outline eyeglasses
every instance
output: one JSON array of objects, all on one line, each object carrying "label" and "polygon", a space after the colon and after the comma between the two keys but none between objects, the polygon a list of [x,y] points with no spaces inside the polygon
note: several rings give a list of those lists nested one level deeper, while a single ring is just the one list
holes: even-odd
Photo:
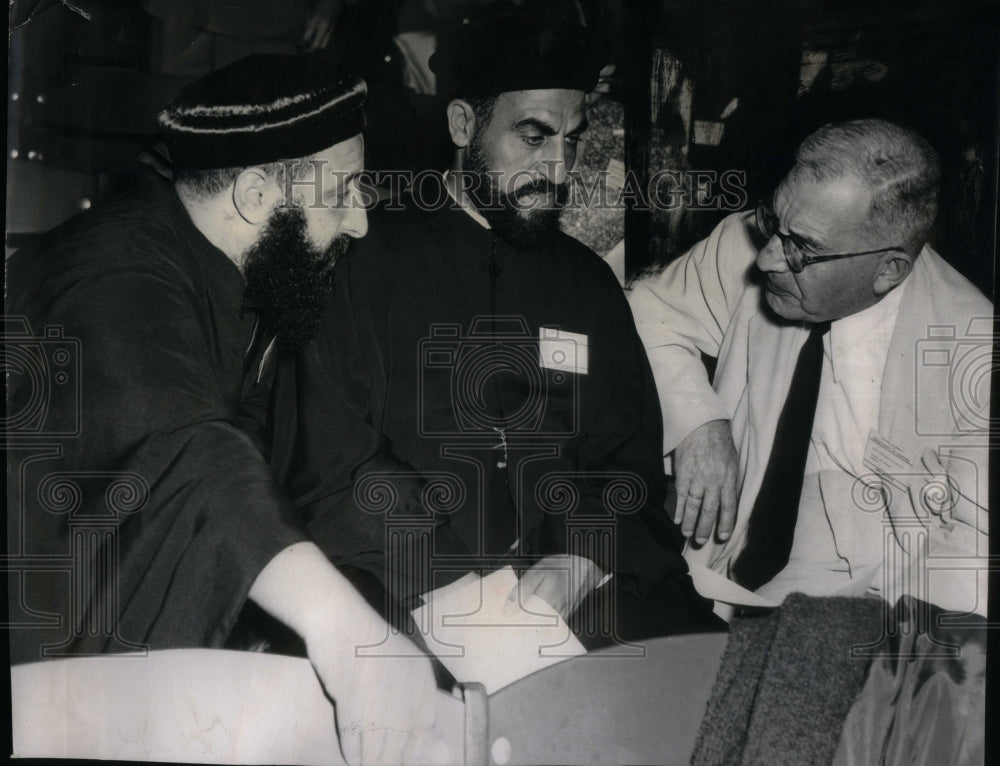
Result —
[{"label": "eyeglasses", "polygon": [[781,233],[779,229],[779,219],[771,206],[765,203],[760,203],[756,209],[755,218],[755,225],[763,237],[768,241],[776,235],[781,241],[784,257],[791,271],[799,273],[807,266],[819,262],[830,261],[865,255],[869,255],[890,250],[904,250],[896,246],[857,252],[815,255],[811,255],[804,252],[794,236]]}]

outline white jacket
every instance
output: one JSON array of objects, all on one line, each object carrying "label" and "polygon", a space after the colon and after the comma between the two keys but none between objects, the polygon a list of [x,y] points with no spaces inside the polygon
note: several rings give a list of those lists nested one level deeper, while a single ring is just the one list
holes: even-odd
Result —
[{"label": "white jacket", "polygon": [[[883,375],[877,431],[903,452],[910,465],[856,477],[840,470],[819,473],[820,491],[840,556],[849,562],[854,596],[872,590],[891,602],[906,592],[946,608],[986,613],[986,591],[989,381],[993,304],[927,246],[900,288],[903,292]],[[730,215],[705,239],[661,273],[635,284],[629,300],[656,379],[664,421],[664,452],[667,456],[695,428],[713,419],[730,419],[739,459],[738,512],[734,533],[726,543],[711,541],[701,548],[688,547],[687,558],[724,574],[746,544],[747,521],[762,481],[773,439],[799,351],[808,334],[808,325],[776,323],[761,311],[761,289],[753,280],[756,247],[751,238],[752,214]],[[919,456],[928,448],[935,449],[960,497],[950,522],[927,512],[920,490],[933,501],[944,483],[929,484]],[[709,382],[699,353],[718,358],[713,387]]]}]

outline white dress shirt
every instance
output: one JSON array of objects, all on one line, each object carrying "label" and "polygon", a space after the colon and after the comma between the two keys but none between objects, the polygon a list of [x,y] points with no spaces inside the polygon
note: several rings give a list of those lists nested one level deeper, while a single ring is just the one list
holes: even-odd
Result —
[{"label": "white dress shirt", "polygon": [[[857,559],[844,553],[857,548],[855,543],[837,539],[838,530],[858,529],[857,519],[849,524],[831,517],[820,491],[819,471],[841,471],[857,479],[869,472],[863,463],[870,430],[877,430],[883,373],[903,291],[896,288],[879,302],[865,310],[833,322],[824,339],[824,355],[820,385],[793,544],[788,565],[771,581],[758,590],[759,595],[777,602],[792,592],[798,591],[813,595],[864,595],[871,579],[861,575],[877,562],[859,564]],[[879,519],[873,517],[871,534],[877,536]]]},{"label": "white dress shirt", "polygon": [[822,374],[805,473],[809,475],[821,470],[839,469],[858,476],[865,472],[862,465],[866,443],[871,429],[877,429],[882,378],[903,290],[895,289],[874,305],[860,312],[832,322],[830,331],[824,338],[824,356]]}]

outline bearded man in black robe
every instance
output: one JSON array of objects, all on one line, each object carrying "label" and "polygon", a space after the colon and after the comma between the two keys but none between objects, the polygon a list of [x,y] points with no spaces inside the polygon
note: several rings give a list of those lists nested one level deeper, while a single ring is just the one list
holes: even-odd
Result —
[{"label": "bearded man in black robe", "polygon": [[[13,663],[133,650],[223,646],[248,598],[299,634],[322,683],[335,700],[344,754],[350,763],[403,761],[410,733],[427,732],[437,693],[430,662],[404,638],[387,635],[387,626],[308,538],[300,518],[256,445],[237,427],[245,378],[251,386],[274,348],[295,349],[314,333],[329,294],[333,261],[368,230],[364,205],[348,203],[358,196],[357,175],[363,169],[364,83],[305,56],[255,55],[188,85],[158,120],[176,170],[172,181],[150,169],[138,172],[133,189],[45,234],[39,246],[16,253],[8,262],[6,347],[10,380],[6,432],[10,461],[8,508],[10,636]],[[354,647],[384,641],[395,642],[397,662],[356,660]]]},{"label": "bearded man in black robe", "polygon": [[604,62],[577,29],[548,29],[533,15],[517,14],[466,24],[442,39],[431,62],[440,92],[452,98],[446,111],[456,159],[448,174],[421,174],[408,192],[371,212],[372,233],[337,265],[335,294],[321,332],[290,364],[277,365],[267,428],[273,436],[272,464],[310,521],[310,533],[331,559],[354,570],[375,601],[382,597],[399,625],[422,596],[466,574],[511,564],[520,575],[521,597],[536,593],[559,611],[587,646],[664,634],[719,629],[708,602],[696,595],[680,552],[683,539],[666,514],[659,407],[651,373],[622,291],[608,267],[591,250],[557,230],[559,214],[568,194],[567,180],[586,121],[584,103]]}]

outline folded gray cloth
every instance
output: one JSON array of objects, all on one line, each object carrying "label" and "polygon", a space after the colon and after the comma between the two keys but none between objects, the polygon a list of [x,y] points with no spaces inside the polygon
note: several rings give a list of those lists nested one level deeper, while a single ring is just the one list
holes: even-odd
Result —
[{"label": "folded gray cloth", "polygon": [[792,593],[779,609],[765,616],[737,619],[732,622],[730,636],[692,755],[692,766],[715,766],[829,764],[834,755],[847,714],[864,683],[870,660],[852,658],[851,647],[873,642],[882,635],[882,602],[865,598],[815,598]]}]

